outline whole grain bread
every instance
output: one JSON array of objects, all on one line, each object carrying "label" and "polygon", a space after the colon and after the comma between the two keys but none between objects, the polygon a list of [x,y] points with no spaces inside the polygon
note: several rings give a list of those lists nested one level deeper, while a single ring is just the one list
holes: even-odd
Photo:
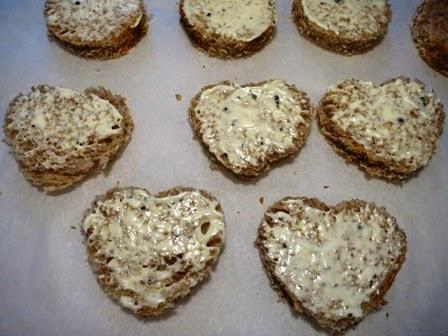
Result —
[{"label": "whole grain bread", "polygon": [[[71,186],[96,170],[102,170],[110,166],[114,159],[129,142],[133,128],[133,122],[124,98],[113,94],[105,88],[88,88],[82,93],[78,93],[72,90],[54,87],[46,85],[41,85],[32,88],[30,93],[26,95],[20,94],[13,99],[6,114],[3,127],[5,139],[23,174],[30,182],[46,191],[57,191],[65,189]],[[106,121],[101,122],[100,117],[106,117],[112,128],[110,130],[97,129],[103,126]],[[82,135],[88,138],[78,138]],[[95,105],[101,104],[101,108]],[[101,136],[97,135],[101,130]]]},{"label": "whole grain bread", "polygon": [[[246,57],[255,53],[268,44],[275,34],[276,16],[275,1],[269,0],[235,1],[209,0],[181,0],[179,4],[180,21],[194,46],[211,56],[225,59]],[[247,25],[251,24],[257,20],[262,20],[263,28],[262,32],[251,32]],[[264,6],[268,12],[268,17],[261,16],[260,12],[251,11],[251,6]],[[220,17],[224,22],[215,26],[210,22],[216,17]],[[193,6],[204,7],[197,11],[189,12],[188,6]],[[227,31],[221,31],[223,25]],[[232,24],[240,27],[233,27]]]},{"label": "whole grain bread", "polygon": [[[86,213],[82,227],[82,232],[85,237],[89,262],[102,289],[113,299],[119,301],[122,306],[142,318],[161,314],[174,308],[181,298],[189,294],[193,288],[209,276],[224,244],[225,234],[224,216],[218,200],[208,192],[191,188],[177,187],[153,196],[145,189],[133,187],[112,189],[102,196],[98,196]],[[109,232],[106,240],[100,232]],[[204,207],[210,211],[204,212]]]},{"label": "whole grain bread", "polygon": [[272,288],[283,298],[287,299],[298,313],[313,318],[318,324],[336,334],[344,331],[360,322],[368,313],[377,309],[387,303],[384,298],[406,258],[407,245],[405,233],[398,226],[395,219],[385,209],[361,200],[344,201],[333,207],[327,205],[315,198],[297,197],[286,197],[268,208],[258,230],[258,236],[255,243],[259,250],[262,263],[271,283]]},{"label": "whole grain bread", "polygon": [[403,77],[399,77],[387,81],[379,85],[354,79],[342,81],[328,90],[321,100],[316,112],[318,124],[321,132],[334,151],[340,155],[349,162],[357,164],[361,168],[369,175],[380,177],[391,180],[402,180],[411,177],[426,165],[435,151],[443,130],[444,119],[445,115],[442,104],[432,91],[426,91],[425,86],[422,82]]},{"label": "whole grain bread", "polygon": [[[191,126],[196,138],[200,141],[212,160],[219,163],[240,178],[244,179],[256,177],[270,169],[270,165],[282,159],[295,156],[303,146],[310,132],[312,117],[312,107],[306,93],[297,89],[295,86],[279,80],[267,80],[257,83],[249,83],[240,86],[228,81],[206,86],[192,99],[188,113]],[[210,110],[202,109],[202,103],[212,101],[204,98],[212,90],[217,90],[219,97],[216,106],[212,106]],[[283,134],[283,138],[287,145],[274,143],[278,134]],[[252,113],[246,114],[238,110],[253,106]],[[233,110],[231,105],[234,98],[238,100]],[[229,116],[232,116],[231,124],[227,125]],[[248,117],[251,122],[245,125]],[[282,108],[286,111],[279,114]],[[230,145],[222,147],[226,143]]]},{"label": "whole grain bread", "polygon": [[143,0],[130,0],[125,3],[115,0],[96,1],[46,0],[44,7],[44,11],[49,37],[69,52],[84,58],[106,60],[120,57],[126,54],[146,35],[148,28],[148,20]]},{"label": "whole grain bread", "polygon": [[[327,50],[344,55],[348,56],[367,52],[379,44],[387,33],[388,25],[391,19],[392,13],[388,0],[384,0],[381,6],[374,2],[367,0],[356,1],[352,0],[342,0],[338,1],[332,0],[319,1],[315,0],[293,0],[292,13],[294,21],[300,33],[306,38],[315,44]],[[307,4],[313,13],[312,17],[305,9]]]},{"label": "whole grain bread", "polygon": [[429,66],[443,75],[448,76],[448,0],[424,0],[417,9],[411,28],[412,37],[420,56]]}]

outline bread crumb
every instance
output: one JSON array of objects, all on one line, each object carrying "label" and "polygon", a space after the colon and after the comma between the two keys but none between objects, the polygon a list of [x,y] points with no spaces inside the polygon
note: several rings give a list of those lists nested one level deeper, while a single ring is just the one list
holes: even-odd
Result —
[{"label": "bread crumb", "polygon": [[180,94],[175,94],[176,99],[177,101],[181,101],[182,99],[182,95]]},{"label": "bread crumb", "polygon": [[264,197],[263,196],[259,198],[259,201],[261,205],[264,203]]}]

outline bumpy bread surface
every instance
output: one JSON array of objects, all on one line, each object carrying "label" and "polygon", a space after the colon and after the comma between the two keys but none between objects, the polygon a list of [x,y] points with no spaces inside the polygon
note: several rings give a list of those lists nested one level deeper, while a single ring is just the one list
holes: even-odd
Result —
[{"label": "bumpy bread surface", "polygon": [[[50,137],[45,140],[51,148],[42,150],[36,139],[22,137],[27,134],[27,130],[21,131],[10,127],[15,121],[16,107],[25,96],[21,93],[13,99],[6,114],[3,129],[6,137],[5,141],[10,147],[11,151],[18,163],[21,171],[31,183],[48,192],[59,191],[67,188],[99,169],[103,170],[110,166],[113,161],[130,140],[134,125],[124,97],[115,95],[105,88],[99,87],[97,88],[88,88],[83,93],[87,95],[93,95],[108,102],[118,111],[122,118],[121,130],[117,133],[104,139],[90,138],[89,143],[83,144],[83,149],[72,150],[68,152],[60,147],[57,138]],[[50,94],[55,88],[45,85],[41,85],[32,88],[32,92],[37,91],[43,94]],[[51,157],[59,158],[66,157],[63,163],[52,161]],[[52,131],[50,128],[45,131]],[[42,164],[47,161],[46,165]]]},{"label": "bumpy bread surface", "polygon": [[[303,122],[298,123],[294,131],[293,144],[286,151],[281,152],[271,149],[255,165],[248,164],[243,168],[236,166],[230,162],[226,153],[215,153],[210,150],[210,146],[204,141],[204,132],[202,129],[202,122],[196,114],[196,110],[201,100],[203,93],[209,89],[213,88],[220,85],[236,85],[228,81],[224,81],[216,84],[205,86],[201,90],[192,100],[188,112],[190,124],[195,135],[209,155],[210,159],[214,162],[218,162],[234,174],[241,179],[249,179],[259,176],[270,169],[272,164],[278,161],[286,158],[295,156],[303,146],[311,130],[312,112],[312,107],[309,99],[306,93],[299,90],[293,85],[283,82],[289,90],[290,97],[303,112],[301,116],[303,118]],[[261,82],[245,84],[238,87],[245,88],[258,87],[276,80],[266,80]]]},{"label": "bumpy bread surface", "polygon": [[[374,85],[369,82],[363,82],[354,79],[341,82],[327,91],[320,101],[316,114],[320,131],[335,152],[343,157],[346,161],[356,164],[369,175],[397,181],[410,178],[425,166],[436,150],[438,141],[442,134],[445,115],[442,103],[435,96],[432,91],[426,91],[424,84],[418,80],[411,80],[405,77],[399,77],[387,81],[379,85]],[[393,132],[394,128],[398,130],[409,121],[416,120],[421,116],[425,116],[424,109],[427,107],[432,109],[432,113],[426,117],[425,122],[420,122],[413,131],[417,133],[422,130],[416,139],[406,139],[421,144],[421,150],[414,155],[401,160],[390,153],[383,155],[378,154],[385,146],[385,138],[380,136],[372,140],[372,144],[366,145],[355,140],[351,129],[344,130],[332,119],[336,113],[346,111],[348,104],[354,102],[350,100],[351,95],[362,92],[363,83],[369,83],[373,88],[377,88],[400,81],[406,85],[412,83],[419,86],[420,94],[413,98],[419,101],[420,107],[409,108],[405,111],[407,120],[403,118],[396,120],[383,121],[385,126],[396,138]],[[406,146],[405,139],[395,139],[393,143],[388,143],[389,147],[393,146]],[[363,110],[357,112],[361,118],[376,111],[367,111]],[[366,127],[365,134],[367,139],[368,132],[373,131]],[[408,143],[409,147],[414,144]]]},{"label": "bumpy bread surface", "polygon": [[[225,235],[224,231],[210,237],[206,245],[210,252],[210,256],[202,269],[196,271],[185,256],[187,252],[172,256],[157,255],[150,262],[161,272],[168,270],[173,266],[180,264],[181,268],[178,272],[168,278],[159,281],[155,275],[153,280],[150,276],[146,280],[146,286],[150,289],[159,284],[164,292],[165,300],[156,306],[146,305],[140,295],[131,288],[123,288],[114,271],[108,264],[113,259],[113,253],[108,255],[103,253],[104,243],[92,236],[93,230],[81,228],[87,246],[88,260],[96,276],[97,281],[101,288],[114,300],[118,301],[124,296],[129,298],[130,302],[139,304],[138,308],[131,310],[137,317],[144,318],[159,315],[175,308],[180,299],[190,294],[192,289],[209,276],[215,264],[224,245]],[[156,199],[179,195],[186,192],[197,192],[207,200],[218,205],[215,210],[224,217],[221,206],[216,198],[206,191],[192,188],[179,186],[153,196],[145,189],[133,187],[123,188],[114,188],[108,191],[105,195],[97,196],[91,207],[86,213],[84,220],[94,211],[98,211],[97,202],[113,199],[118,192],[139,190]],[[182,241],[184,230],[173,227],[169,235],[173,235],[173,242]],[[107,221],[111,222],[117,215],[100,210]],[[140,256],[143,260],[145,256],[145,246],[134,246],[141,249],[142,253]],[[126,230],[124,220],[120,225]],[[225,227],[224,221],[222,225],[223,231]]]},{"label": "bumpy bread surface", "polygon": [[[261,261],[270,281],[271,286],[282,298],[286,298],[291,304],[297,313],[311,317],[323,327],[328,329],[334,334],[341,334],[357,324],[369,313],[378,309],[387,303],[384,297],[394,281],[406,258],[407,246],[406,235],[396,223],[396,219],[389,214],[385,208],[379,207],[374,203],[369,203],[362,200],[353,200],[341,202],[335,206],[329,206],[316,198],[298,197],[285,197],[268,208],[258,229],[258,236],[254,245],[259,249]],[[292,213],[286,202],[301,200],[304,205],[323,212],[330,212],[334,216],[342,212],[357,214],[369,207],[385,218],[390,224],[383,223],[384,233],[390,237],[400,247],[396,258],[390,258],[389,265],[385,273],[381,277],[374,276],[370,279],[376,288],[371,294],[369,298],[361,303],[362,316],[355,317],[351,314],[337,319],[328,317],[327,311],[313,311],[307,308],[307,302],[301,302],[285,282],[281,280],[276,272],[276,261],[269,257],[268,243],[272,238],[266,229],[277,227],[288,230],[285,223],[278,223],[268,214],[289,213],[297,224],[292,234],[298,234],[296,230],[307,227],[306,216],[300,212]],[[309,239],[312,245],[320,235],[320,228],[313,226],[307,226],[309,230],[316,230],[315,233],[306,234],[301,239]],[[301,288],[307,288],[307,284],[297,284]],[[329,269],[335,265],[326,265],[324,270]],[[360,223],[367,227],[369,223]],[[329,223],[318,223],[325,226]]]},{"label": "bumpy bread surface", "polygon": [[[104,13],[89,13],[89,15],[96,15],[99,17],[75,19],[64,12],[64,8],[69,8],[72,13],[82,9],[91,0],[84,0],[75,2],[70,0],[46,0],[44,8],[44,14],[46,21],[49,37],[60,45],[64,49],[78,56],[89,59],[107,60],[117,58],[125,55],[146,35],[148,28],[148,19],[143,0],[135,0],[136,9],[132,11],[122,13],[118,10],[113,10],[104,8]],[[114,0],[108,0],[109,3],[119,8],[120,4]],[[97,6],[100,11],[102,5],[98,2]],[[140,21],[135,25],[136,20]]]},{"label": "bumpy bread surface", "polygon": [[443,75],[448,76],[448,0],[424,0],[418,8],[411,27],[411,31],[413,39],[419,54],[422,58],[429,66]]},{"label": "bumpy bread surface", "polygon": [[[272,22],[263,33],[248,41],[236,38],[232,36],[219,33],[208,27],[207,21],[207,17],[201,18],[201,24],[199,25],[192,23],[187,16],[185,8],[185,0],[181,0],[179,4],[180,21],[191,41],[195,47],[211,56],[224,59],[248,57],[259,51],[271,41],[275,34],[276,14],[275,2],[272,0],[265,0],[272,9]],[[211,13],[211,15],[221,15],[218,13]],[[240,5],[245,6],[242,0]],[[207,0],[199,0],[204,2]]]},{"label": "bumpy bread surface", "polygon": [[[358,28],[352,30],[357,32],[357,36],[351,36],[345,32],[337,33],[328,29],[325,29],[314,22],[307,16],[304,10],[303,0],[293,0],[292,12],[293,18],[299,32],[303,36],[322,48],[337,53],[348,56],[364,53],[372,49],[379,44],[387,33],[388,25],[391,19],[392,13],[390,6],[388,2],[383,13],[376,14],[375,19],[377,26],[377,30],[373,32],[365,31]],[[343,6],[344,0],[335,2]],[[371,12],[365,14],[371,16]],[[332,16],[331,12],[327,15]]]}]

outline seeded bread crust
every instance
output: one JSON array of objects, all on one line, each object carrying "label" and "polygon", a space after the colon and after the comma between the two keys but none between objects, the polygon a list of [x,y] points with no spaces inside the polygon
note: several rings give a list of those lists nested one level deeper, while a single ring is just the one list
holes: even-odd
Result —
[{"label": "seeded bread crust", "polygon": [[369,203],[365,201],[356,199],[341,202],[333,207],[327,205],[316,198],[299,197],[306,205],[323,211],[327,211],[331,209],[338,211],[349,209],[355,211],[368,205],[379,210],[381,214],[392,219],[395,228],[403,245],[399,256],[395,261],[393,267],[389,270],[378,288],[378,291],[373,292],[368,302],[362,303],[363,316],[358,319],[354,317],[349,317],[336,320],[328,319],[322,314],[315,314],[303,306],[301,302],[275,274],[275,270],[276,264],[267,257],[268,251],[264,245],[264,242],[267,238],[266,233],[262,226],[263,221],[266,221],[271,228],[274,224],[266,213],[274,213],[280,211],[288,213],[288,209],[283,203],[296,197],[285,197],[268,208],[258,229],[258,236],[255,242],[255,246],[259,249],[260,257],[265,271],[269,278],[271,287],[277,292],[282,299],[287,299],[297,313],[313,318],[319,325],[330,330],[334,334],[339,334],[356,325],[369,313],[378,309],[388,302],[383,298],[392,285],[396,276],[401,268],[406,258],[407,246],[406,235],[396,223],[396,219],[389,214],[384,207],[379,207],[374,203]]},{"label": "seeded bread crust", "polygon": [[[118,58],[127,54],[129,50],[136,46],[141,39],[145,36],[148,30],[148,19],[143,1],[141,1],[141,13],[142,17],[139,23],[136,27],[132,27],[133,22],[131,20],[121,25],[119,29],[111,34],[102,41],[94,41],[84,40],[72,35],[67,35],[65,26],[47,24],[48,35],[50,39],[54,41],[64,49],[73,54],[83,58],[89,59],[106,60]],[[46,19],[54,11],[53,4],[56,0],[46,0],[44,8],[44,15]]]},{"label": "seeded bread crust", "polygon": [[388,26],[392,16],[392,13],[389,2],[387,5],[387,9],[384,14],[387,18],[387,24],[381,25],[377,34],[363,34],[361,38],[357,39],[352,38],[339,35],[331,31],[324,29],[313,22],[305,15],[302,0],[293,0],[292,11],[293,19],[300,34],[310,41],[324,49],[340,54],[348,56],[365,53],[378,45],[383,39],[387,32]]},{"label": "seeded bread crust", "polygon": [[[167,282],[177,282],[178,286],[176,292],[172,292],[166,302],[162,303],[157,307],[143,306],[134,313],[139,317],[144,318],[153,316],[157,316],[175,308],[180,302],[180,300],[190,294],[192,289],[185,279],[190,278],[198,279],[197,286],[209,276],[218,259],[220,252],[224,245],[224,241],[219,237],[215,236],[208,242],[208,246],[215,246],[220,250],[206,265],[199,273],[194,273],[189,271],[178,274]],[[119,300],[121,296],[128,296],[135,300],[138,300],[138,295],[130,290],[121,290],[111,271],[107,266],[107,256],[101,256],[102,262],[98,262],[98,258],[97,254],[98,248],[95,244],[89,245],[87,245],[88,260],[95,274],[98,283],[108,296],[114,300]],[[158,193],[155,197],[165,197],[178,195],[183,192],[194,191],[199,191],[202,196],[210,200],[218,203],[217,210],[223,212],[220,204],[214,196],[205,190],[198,190],[193,188],[178,186],[163,192]],[[96,201],[111,199],[116,191],[122,190],[124,188],[113,188],[104,195],[97,196],[90,209],[86,211],[85,217],[94,209]],[[86,243],[92,232],[85,232],[82,230]],[[137,187],[129,187],[133,189]]]},{"label": "seeded bread crust", "polygon": [[[327,92],[322,98],[316,111],[316,117],[320,131],[333,150],[348,162],[356,164],[369,175],[395,181],[404,180],[410,178],[416,174],[424,167],[422,166],[417,170],[401,162],[397,161],[387,160],[380,158],[363,146],[354,140],[349,132],[343,130],[331,119],[335,111],[339,108],[332,98],[332,95]],[[437,136],[439,139],[442,135],[445,115],[442,104],[438,104],[436,109],[437,119]],[[405,82],[409,82],[411,79],[404,77],[397,77],[384,82],[379,85],[383,85],[401,78]],[[432,154],[436,152],[437,142],[432,144],[433,149]],[[426,86],[420,80],[415,80],[420,83],[424,90]]]},{"label": "seeded bread crust", "polygon": [[[195,109],[199,103],[202,93],[207,90],[219,85],[231,85],[231,81],[225,81],[203,87],[199,93],[192,99],[188,112],[190,124],[197,140],[201,143],[208,154],[212,163],[219,163],[241,179],[250,179],[256,177],[269,170],[272,164],[278,161],[295,156],[303,146],[311,130],[312,112],[312,107],[309,99],[305,92],[298,90],[294,85],[286,84],[293,94],[294,98],[304,111],[309,111],[309,113],[302,115],[307,125],[299,124],[297,128],[297,132],[300,136],[294,140],[294,147],[283,153],[275,152],[269,155],[257,165],[248,167],[237,174],[236,169],[229,161],[226,156],[218,157],[209,150],[209,146],[203,141],[203,135],[201,131],[202,123],[196,116]],[[241,85],[243,87],[262,86],[272,80],[266,80],[261,82]],[[307,101],[303,104],[301,100]]]},{"label": "seeded bread crust", "polygon": [[[103,170],[110,166],[114,160],[126,146],[130,140],[134,125],[125,100],[122,96],[112,94],[110,91],[102,87],[97,88],[89,88],[84,91],[87,94],[93,94],[101,98],[110,102],[119,112],[123,118],[123,130],[119,133],[98,142],[96,146],[89,151],[84,153],[87,158],[94,163],[93,166],[89,164],[85,165],[85,157],[75,155],[69,159],[64,167],[56,169],[46,169],[38,168],[40,163],[45,157],[45,153],[41,153],[30,157],[25,157],[19,146],[31,149],[34,147],[32,140],[29,144],[17,143],[15,137],[17,135],[6,127],[11,121],[11,116],[15,105],[24,94],[20,94],[13,99],[10,105],[5,117],[3,130],[6,137],[5,141],[10,147],[12,153],[19,165],[19,167],[23,174],[31,183],[47,192],[59,191],[68,188],[97,170]],[[48,89],[48,86],[40,85],[35,88],[45,93]]]},{"label": "seeded bread crust", "polygon": [[[190,23],[185,13],[184,6],[184,0],[181,0],[179,4],[180,21],[194,46],[198,49],[213,57],[224,59],[248,57],[259,51],[271,41],[275,34],[275,25],[272,25],[256,38],[250,41],[239,40],[228,36],[205,30]],[[275,10],[275,5],[272,3],[273,10]]]},{"label": "seeded bread crust", "polygon": [[448,76],[448,1],[444,0],[424,0],[417,9],[411,28],[412,37],[420,56],[429,66],[443,75]]}]

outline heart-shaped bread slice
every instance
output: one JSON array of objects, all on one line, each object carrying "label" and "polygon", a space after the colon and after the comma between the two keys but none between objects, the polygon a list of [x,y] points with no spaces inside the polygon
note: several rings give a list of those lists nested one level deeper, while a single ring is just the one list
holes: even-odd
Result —
[{"label": "heart-shaped bread slice", "polygon": [[266,212],[259,228],[256,244],[260,251],[261,259],[274,288],[289,299],[297,312],[313,317],[319,324],[335,332],[344,330],[356,324],[369,312],[380,307],[386,303],[383,297],[392,284],[405,259],[407,246],[405,233],[398,227],[395,219],[383,209],[361,200],[344,201],[333,207],[328,206],[317,199],[287,197],[273,204]]},{"label": "heart-shaped bread slice", "polygon": [[207,277],[217,260],[225,239],[225,228],[224,217],[221,206],[214,196],[204,191],[188,188],[178,187],[154,196],[144,189],[131,187],[119,189],[113,189],[93,202],[82,223],[82,230],[87,244],[88,258],[97,278],[98,283],[109,296],[140,317],[157,315],[175,307],[175,301],[189,294],[191,289]]},{"label": "heart-shaped bread slice", "polygon": [[355,163],[365,170],[370,175],[395,180],[407,178],[426,165],[436,149],[437,144],[443,130],[443,124],[445,115],[442,104],[432,91],[426,91],[424,84],[417,80],[400,77],[391,80],[379,85],[355,79],[343,81],[327,90],[320,102],[317,112],[317,118],[321,132],[334,150],[348,161]]},{"label": "heart-shaped bread slice", "polygon": [[193,98],[189,111],[189,118],[193,131],[213,158],[240,177],[254,177],[259,175],[270,168],[270,164],[283,158],[295,155],[303,145],[310,131],[312,116],[311,105],[307,94],[299,90],[294,86],[280,80],[269,80],[258,83],[247,84],[242,86],[227,81],[205,87]]}]

